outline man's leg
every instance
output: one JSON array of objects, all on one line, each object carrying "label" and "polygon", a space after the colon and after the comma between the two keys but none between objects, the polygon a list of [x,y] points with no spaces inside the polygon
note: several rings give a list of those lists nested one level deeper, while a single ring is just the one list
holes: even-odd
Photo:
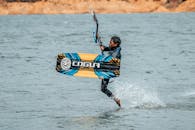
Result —
[{"label": "man's leg", "polygon": [[121,100],[117,98],[113,95],[111,91],[107,89],[108,83],[109,83],[109,79],[103,79],[101,85],[101,91],[107,95],[109,97],[110,97],[116,102],[119,107],[121,107],[120,101]]},{"label": "man's leg", "polygon": [[112,95],[112,92],[109,90],[107,88],[109,81],[109,79],[102,79],[101,87],[101,91],[107,95],[109,97],[113,96]]}]

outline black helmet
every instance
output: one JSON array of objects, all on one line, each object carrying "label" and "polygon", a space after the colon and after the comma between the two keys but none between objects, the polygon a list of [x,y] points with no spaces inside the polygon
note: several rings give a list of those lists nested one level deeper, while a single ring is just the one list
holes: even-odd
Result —
[{"label": "black helmet", "polygon": [[121,41],[120,37],[116,36],[112,36],[111,39],[113,42],[118,44],[119,47],[121,43]]}]

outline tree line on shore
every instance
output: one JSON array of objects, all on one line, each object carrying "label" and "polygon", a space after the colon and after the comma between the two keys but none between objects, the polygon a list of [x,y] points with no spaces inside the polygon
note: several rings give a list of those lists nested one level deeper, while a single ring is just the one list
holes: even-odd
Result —
[{"label": "tree line on shore", "polygon": [[[56,0],[0,0],[0,2],[32,2],[43,1],[47,2],[45,1],[51,1],[49,2],[55,1],[56,3]],[[156,1],[163,1],[167,3],[173,2],[176,3],[181,3],[187,0],[151,0],[155,2]],[[132,2],[130,1],[135,1],[135,2],[140,0],[122,0],[120,1]],[[109,1],[111,0],[106,0]],[[147,1],[149,0],[144,0]]]},{"label": "tree line on shore", "polygon": [[[3,3],[4,2],[32,2],[43,1],[41,0],[2,0]],[[44,0],[44,1],[45,1],[46,0]],[[0,1],[1,1],[1,0],[0,0]]]},{"label": "tree line on shore", "polygon": [[[74,3],[74,2],[76,3],[81,2],[88,1],[90,0],[0,0],[0,2],[1,6],[5,6],[8,4],[6,3],[18,2],[23,3],[21,2],[32,3],[39,2],[39,1],[52,3],[57,4],[64,4],[64,2],[70,2],[70,1]],[[188,1],[186,0],[117,0],[120,1],[124,1],[129,3],[142,1],[143,3],[143,1],[146,2],[157,2],[159,3],[160,1],[161,5],[162,5],[168,9],[176,8],[179,5],[185,1]],[[95,1],[97,2],[104,1],[113,2],[110,0],[93,0],[95,3]]]}]

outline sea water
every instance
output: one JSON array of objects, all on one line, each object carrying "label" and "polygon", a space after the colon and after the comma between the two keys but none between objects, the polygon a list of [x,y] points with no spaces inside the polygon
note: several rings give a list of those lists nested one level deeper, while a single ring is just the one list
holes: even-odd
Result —
[{"label": "sea water", "polygon": [[122,40],[122,53],[121,76],[115,79],[110,83],[108,88],[117,96],[121,99],[122,107],[120,110],[115,102],[100,91],[100,87],[101,81],[98,79],[82,78],[63,75],[55,71],[56,59],[57,54],[63,52],[100,53],[99,47],[93,43],[92,33],[95,26],[91,15],[87,14],[77,15],[30,15],[0,16],[0,130],[105,130],[195,130],[195,13],[160,13],[158,14],[105,14],[97,15],[100,27],[100,33],[104,45],[108,45],[111,36],[116,35],[120,36]]}]

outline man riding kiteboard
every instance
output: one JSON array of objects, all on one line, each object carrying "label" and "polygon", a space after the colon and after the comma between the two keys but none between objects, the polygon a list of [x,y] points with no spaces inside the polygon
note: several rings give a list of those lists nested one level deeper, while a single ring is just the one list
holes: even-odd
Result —
[{"label": "man riding kiteboard", "polygon": [[[116,36],[112,36],[109,43],[109,46],[107,47],[103,45],[102,44],[101,38],[100,37],[98,33],[98,28],[99,26],[97,18],[94,11],[93,13],[92,11],[94,22],[95,20],[96,26],[96,31],[94,33],[94,39],[95,43],[98,43],[102,52],[103,56],[106,52],[107,55],[113,56],[111,57],[121,59],[121,49],[120,44],[121,46],[121,41],[120,37]],[[120,99],[115,96],[108,88],[107,90],[108,84],[110,79],[102,79],[101,86],[101,91],[107,95],[107,96],[112,98],[116,103],[120,108],[121,106]]]}]

